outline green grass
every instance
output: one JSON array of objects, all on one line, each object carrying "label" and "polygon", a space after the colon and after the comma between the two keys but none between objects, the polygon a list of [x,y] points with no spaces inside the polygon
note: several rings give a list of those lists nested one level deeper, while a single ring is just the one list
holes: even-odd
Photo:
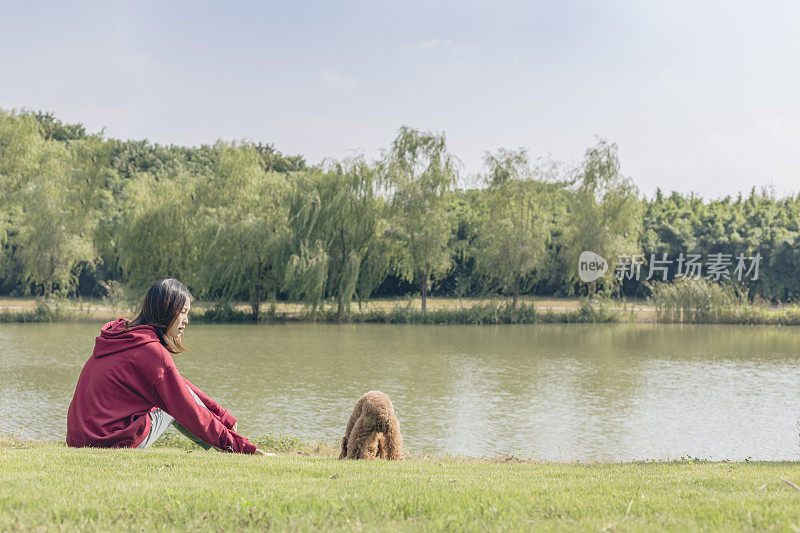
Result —
[{"label": "green grass", "polygon": [[794,532],[800,524],[800,492],[785,481],[800,484],[800,463],[707,463],[698,461],[635,463],[533,463],[508,458],[494,461],[420,457],[403,462],[369,461],[340,461],[327,455],[291,450],[299,443],[277,437],[275,450],[286,450],[275,458],[206,452],[199,449],[169,446],[145,450],[70,449],[55,443],[41,444],[4,439],[0,443],[0,530],[68,529],[223,530],[259,529],[324,530],[603,530],[701,529],[724,530],[776,529]]}]

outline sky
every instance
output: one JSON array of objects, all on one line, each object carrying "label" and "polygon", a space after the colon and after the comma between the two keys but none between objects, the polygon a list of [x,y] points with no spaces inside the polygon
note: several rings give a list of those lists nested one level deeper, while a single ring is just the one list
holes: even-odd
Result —
[{"label": "sky", "polygon": [[460,159],[465,181],[483,170],[484,154],[503,148],[525,148],[533,161],[543,157],[576,166],[599,137],[617,144],[622,170],[649,197],[657,190],[693,192],[710,199],[766,188],[778,196],[800,194],[800,31],[800,2],[677,1],[497,1],[233,2],[0,2],[0,108],[53,111],[62,121],[83,123],[89,131],[123,139],[145,139],[164,144],[201,145],[220,139],[271,143],[286,154],[302,154],[308,163],[360,154],[375,158],[390,145],[402,125],[445,134],[450,151]]}]

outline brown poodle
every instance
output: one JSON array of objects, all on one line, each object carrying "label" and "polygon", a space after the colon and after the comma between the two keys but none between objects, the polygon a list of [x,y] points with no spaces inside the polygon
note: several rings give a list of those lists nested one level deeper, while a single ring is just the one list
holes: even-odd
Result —
[{"label": "brown poodle", "polygon": [[389,396],[379,391],[370,391],[363,395],[356,403],[347,426],[339,458],[360,459],[373,459],[378,458],[394,460],[403,460],[403,441],[398,422]]}]

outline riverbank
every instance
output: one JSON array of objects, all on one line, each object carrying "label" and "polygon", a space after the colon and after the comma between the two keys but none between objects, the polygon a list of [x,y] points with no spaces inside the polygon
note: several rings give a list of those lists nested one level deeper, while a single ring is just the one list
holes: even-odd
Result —
[{"label": "riverbank", "polygon": [[[344,317],[337,314],[335,304],[327,303],[313,313],[301,303],[275,302],[263,305],[258,320],[262,322],[360,322],[429,324],[473,324],[607,322],[634,321],[638,313],[647,316],[655,310],[643,302],[634,303],[617,301],[590,304],[577,298],[529,298],[521,299],[518,306],[512,310],[507,300],[487,298],[479,299],[429,298],[427,304],[428,312],[422,313],[420,299],[378,299],[363,303],[360,307],[354,303],[350,313]],[[47,302],[31,298],[0,298],[0,323],[27,322],[100,321],[112,320],[120,316],[133,316],[137,310],[112,306],[101,300],[59,300]],[[215,306],[213,302],[196,301],[193,305],[191,320],[198,322],[253,322],[250,306],[240,303],[223,307]]]},{"label": "riverbank", "polygon": [[[547,323],[660,323],[728,324],[749,325],[800,325],[800,305],[734,305],[697,311],[659,309],[645,300],[606,300],[592,301],[576,298],[529,298],[522,298],[516,308],[512,308],[507,300],[496,298],[471,299],[429,298],[427,312],[422,313],[420,299],[375,299],[361,305],[353,304],[350,314],[344,317],[337,314],[335,304],[327,303],[313,313],[302,303],[276,302],[263,306],[259,316],[259,322],[362,322],[404,324],[520,324]],[[49,303],[30,298],[0,298],[0,323],[86,321],[109,321],[121,316],[133,316],[136,310],[115,308],[100,300],[62,300]],[[194,304],[191,320],[198,322],[253,322],[249,306],[242,303],[220,308],[208,302],[199,301]]]},{"label": "riverbank", "polygon": [[710,463],[691,461],[643,463],[537,463],[508,458],[493,460],[420,457],[402,462],[370,461],[340,461],[323,452],[292,450],[292,446],[276,446],[277,457],[232,455],[170,446],[143,451],[131,450],[69,449],[60,444],[0,440],[0,530],[69,529],[98,529],[239,530],[244,529],[437,530],[468,529],[606,530],[699,529],[730,530],[773,529],[796,530],[800,523],[799,491],[800,462]]}]

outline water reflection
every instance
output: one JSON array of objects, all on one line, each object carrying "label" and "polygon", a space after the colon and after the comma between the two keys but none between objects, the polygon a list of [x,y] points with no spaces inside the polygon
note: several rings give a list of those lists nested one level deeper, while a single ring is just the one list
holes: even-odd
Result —
[{"label": "water reflection", "polygon": [[[797,459],[800,449],[797,424],[800,401],[794,393],[800,383],[797,370],[800,329],[769,327],[606,325],[468,326],[290,325],[192,325],[187,334],[191,352],[175,357],[181,372],[240,417],[242,432],[256,434],[271,431],[336,442],[341,435],[355,400],[368,389],[382,389],[391,395],[410,451],[486,456],[509,453],[555,460],[670,458],[688,455],[719,459]],[[0,430],[41,438],[64,438],[66,411],[81,367],[91,351],[98,324],[7,324],[0,327]]]}]

